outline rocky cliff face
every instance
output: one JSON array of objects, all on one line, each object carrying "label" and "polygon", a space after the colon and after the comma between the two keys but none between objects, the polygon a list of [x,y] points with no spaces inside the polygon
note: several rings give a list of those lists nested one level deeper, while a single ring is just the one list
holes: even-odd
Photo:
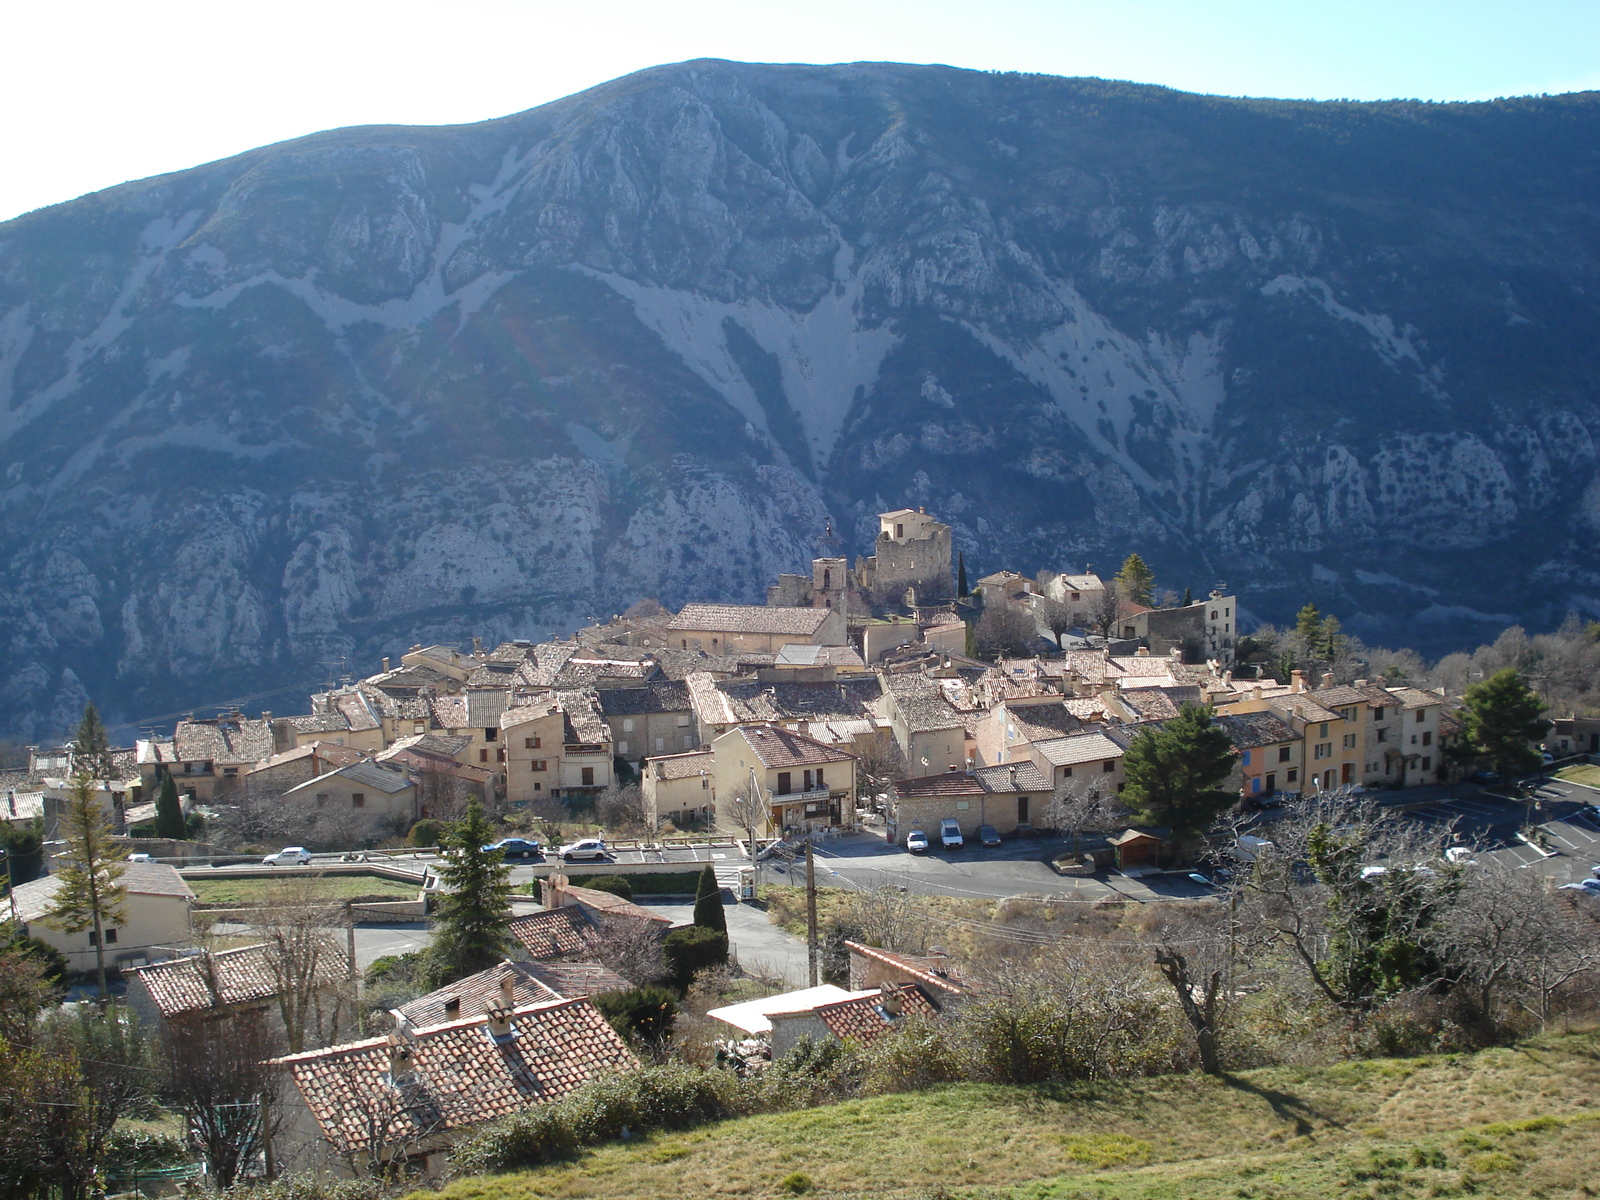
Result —
[{"label": "rocky cliff face", "polygon": [[1600,321],[1600,98],[1591,95],[1479,105],[1329,105],[1221,100],[1116,84],[902,66],[772,67],[700,62],[652,70],[527,113],[473,127],[339,130],[91,196],[0,225],[0,731],[41,738],[70,723],[88,692],[120,718],[281,692],[417,639],[541,635],[619,610],[635,597],[756,599],[777,570],[801,568],[830,514],[862,551],[879,508],[922,503],[950,522],[972,569],[1110,566],[1138,548],[1174,588],[1225,581],[1258,616],[1280,618],[1313,596],[1362,632],[1438,650],[1508,620],[1553,621],[1567,608],[1600,609]]}]

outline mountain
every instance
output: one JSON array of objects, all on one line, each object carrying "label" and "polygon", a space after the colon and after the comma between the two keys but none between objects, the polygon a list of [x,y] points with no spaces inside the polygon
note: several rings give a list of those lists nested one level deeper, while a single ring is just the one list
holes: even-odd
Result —
[{"label": "mountain", "polygon": [[419,639],[542,635],[620,610],[635,598],[757,600],[774,573],[804,565],[831,516],[849,553],[866,552],[877,510],[920,503],[950,523],[971,570],[1112,567],[1137,548],[1174,590],[1224,581],[1256,618],[1283,619],[1310,597],[1364,635],[1443,651],[1512,620],[1549,624],[1570,608],[1600,611],[1600,321],[1600,93],[1444,106],[1233,100],[1109,82],[896,65],[768,66],[702,61],[652,69],[524,113],[472,126],[336,130],[88,196],[0,226],[0,732],[36,739],[69,727],[89,693],[118,719],[295,689]]}]

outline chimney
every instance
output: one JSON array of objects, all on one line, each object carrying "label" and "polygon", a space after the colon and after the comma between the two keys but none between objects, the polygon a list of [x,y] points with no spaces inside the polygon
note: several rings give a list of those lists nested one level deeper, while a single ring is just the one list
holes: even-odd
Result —
[{"label": "chimney", "polygon": [[390,670],[390,659],[387,655],[382,658],[382,669],[384,673],[388,673]]},{"label": "chimney", "polygon": [[397,1034],[390,1033],[387,1040],[388,1063],[391,1080],[396,1080],[410,1073],[412,1069],[412,1050],[405,1040]]},{"label": "chimney", "polygon": [[1258,685],[1251,689],[1251,698],[1255,701],[1261,701],[1263,698],[1263,689]]},{"label": "chimney", "polygon": [[472,638],[473,650],[473,655],[482,657],[482,641],[481,637],[476,636]]},{"label": "chimney", "polygon": [[499,986],[501,1006],[508,1009],[515,1006],[514,993],[515,976],[509,972],[499,980]]},{"label": "chimney", "polygon": [[511,1024],[512,1010],[508,1008],[495,1008],[488,1011],[487,1016],[487,1027],[491,1037],[497,1040],[505,1039],[511,1037]]},{"label": "chimney", "polygon": [[918,506],[918,513],[924,515],[925,515],[926,511],[924,506]]},{"label": "chimney", "polygon": [[1322,676],[1322,687],[1333,687],[1334,679],[1332,672],[1324,672]]},{"label": "chimney", "polygon": [[959,770],[959,764],[948,764],[948,773],[957,773]]},{"label": "chimney", "polygon": [[890,1018],[901,1016],[903,1010],[903,996],[899,991],[880,988],[880,1006]]},{"label": "chimney", "polygon": [[1354,686],[1358,688],[1364,688],[1368,686],[1368,680],[1364,679],[1358,679],[1354,681]]},{"label": "chimney", "polygon": [[1306,691],[1306,683],[1304,670],[1296,669],[1291,672],[1291,691],[1295,693],[1300,693]]},{"label": "chimney", "polygon": [[1136,651],[1136,657],[1146,658],[1150,656],[1149,647],[1140,645]]}]

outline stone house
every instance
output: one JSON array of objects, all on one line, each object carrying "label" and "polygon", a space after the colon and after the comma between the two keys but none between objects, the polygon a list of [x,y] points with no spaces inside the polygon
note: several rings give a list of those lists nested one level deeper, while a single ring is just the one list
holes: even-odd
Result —
[{"label": "stone house", "polygon": [[709,819],[712,814],[711,780],[715,757],[710,750],[647,758],[641,777],[641,791],[646,812],[653,821],[670,820],[681,826],[691,820]]},{"label": "stone house", "polygon": [[964,769],[976,751],[975,740],[969,748],[969,727],[976,724],[979,715],[957,709],[939,682],[915,671],[882,674],[884,689],[878,711],[886,719],[910,771],[917,775],[947,770],[953,766]]},{"label": "stone house", "polygon": [[1404,786],[1436,782],[1445,766],[1441,746],[1441,719],[1446,709],[1444,697],[1430,691],[1409,687],[1389,689],[1389,693],[1400,707],[1401,715],[1394,761],[1397,782]]},{"label": "stone house", "polygon": [[987,711],[978,717],[974,725],[975,764],[984,766],[1005,764],[1029,760],[1032,743],[1083,732],[1084,724],[1066,705],[1066,698],[1058,693],[1006,696],[991,704]]},{"label": "stone house", "polygon": [[321,818],[347,813],[358,822],[402,834],[419,819],[417,789],[406,771],[385,764],[365,760],[327,772],[284,792],[285,801],[309,802],[315,806]]},{"label": "stone house", "polygon": [[854,823],[856,756],[793,730],[767,726],[740,726],[712,741],[712,801],[718,828],[741,831],[745,823],[730,807],[733,797],[749,794],[752,776],[766,807],[766,829],[757,828],[757,834],[775,831],[808,831]]},{"label": "stone house", "polygon": [[1370,700],[1365,690],[1348,685],[1326,685],[1308,692],[1311,698],[1338,717],[1336,722],[1317,722],[1314,737],[1308,726],[1306,736],[1311,745],[1308,761],[1309,770],[1317,775],[1319,787],[1323,790],[1363,783],[1368,756],[1366,740]]},{"label": "stone house", "polygon": [[[196,896],[175,868],[165,864],[131,862],[124,864],[119,882],[126,894],[123,904],[126,916],[121,924],[104,928],[107,967],[138,966],[152,960],[169,957],[190,939],[190,911]],[[80,973],[95,970],[96,952],[93,928],[70,934],[51,927],[45,919],[60,883],[59,876],[50,875],[17,886],[12,893],[17,918],[25,934],[39,938],[65,955],[72,971]]]},{"label": "stone house", "polygon": [[597,696],[599,709],[610,732],[616,755],[638,765],[648,756],[670,755],[697,749],[700,743],[688,686],[684,681],[660,679],[645,682],[642,686],[598,689]]},{"label": "stone house", "polygon": [[500,716],[502,735],[501,740],[506,756],[504,766],[506,800],[512,807],[523,807],[532,802],[558,797],[560,789],[562,748],[565,740],[566,718],[558,702],[550,697],[542,697],[531,702],[506,709]]},{"label": "stone house", "polygon": [[908,590],[914,591],[917,604],[946,600],[954,594],[952,541],[951,528],[919,508],[890,511],[879,515],[879,531],[872,556],[857,561],[856,576],[877,606],[900,604]]},{"label": "stone house", "polygon": [[447,1168],[449,1147],[460,1132],[537,1104],[557,1100],[591,1079],[638,1068],[639,1062],[599,1010],[586,997],[491,1008],[485,1013],[420,1028],[402,1027],[394,1033],[272,1060],[291,1081],[278,1156],[317,1173],[362,1178],[416,1168],[437,1176]]},{"label": "stone house", "polygon": [[1086,628],[1092,624],[1093,615],[1105,592],[1105,585],[1099,577],[1091,573],[1077,575],[1065,574],[1052,576],[1042,582],[1040,589],[1047,597],[1065,606],[1069,612],[1069,619],[1073,627]]},{"label": "stone house", "polygon": [[430,730],[450,736],[468,738],[468,744],[457,760],[500,773],[504,773],[507,755],[501,736],[500,717],[510,705],[510,694],[503,690],[462,691],[454,695],[435,695],[429,698]]},{"label": "stone house", "polygon": [[686,682],[701,744],[706,744],[730,729],[745,724],[788,724],[872,720],[876,715],[873,705],[882,696],[883,686],[875,674],[850,674],[840,677],[832,666],[799,669],[761,668],[754,674],[721,680],[704,671],[691,674]]},{"label": "stone house", "polygon": [[919,985],[908,983],[854,994],[791,1011],[766,1013],[770,1026],[769,1043],[774,1059],[783,1057],[805,1038],[815,1045],[830,1041],[852,1041],[864,1045],[870,1044],[905,1018],[933,1019],[941,1012]]},{"label": "stone house", "polygon": [[1217,662],[1220,668],[1232,665],[1237,638],[1237,599],[1217,591],[1205,600],[1185,606],[1150,609],[1131,604],[1129,614],[1121,619],[1123,636],[1137,639],[1154,656],[1167,656],[1177,649],[1187,658]]},{"label": "stone house", "polygon": [[341,745],[313,741],[290,750],[275,754],[244,773],[245,794],[252,797],[268,797],[279,796],[301,784],[342,767],[351,765],[362,760],[363,752]]},{"label": "stone house", "polygon": [[1052,788],[1074,783],[1097,785],[1111,793],[1120,791],[1124,782],[1122,762],[1126,742],[1136,733],[1138,726],[1129,725],[1096,732],[1087,732],[1033,742],[1027,750],[1028,758],[1051,783]]},{"label": "stone house", "polygon": [[1558,758],[1582,754],[1600,753],[1600,717],[1580,717],[1556,718],[1544,742],[1544,749]]},{"label": "stone house", "polygon": [[1032,761],[1023,761],[975,768],[971,773],[983,787],[985,795],[980,804],[979,823],[990,825],[1001,835],[1026,832],[1046,822],[1049,802],[1054,792],[1049,779]]},{"label": "stone house", "polygon": [[[277,1002],[285,975],[274,967],[272,946],[264,943],[216,952],[204,951],[125,971],[127,1002],[152,1029],[164,1025],[178,1033],[187,1025],[257,1017],[279,1033],[284,1033],[282,1011]],[[323,1045],[355,1031],[354,995],[349,980],[352,967],[343,954],[320,956],[310,973],[313,983],[304,1000],[303,1014],[311,1037]]]},{"label": "stone house", "polygon": [[942,820],[954,819],[967,839],[975,836],[980,825],[989,825],[1002,835],[1026,831],[1042,819],[1052,790],[1048,778],[1029,761],[899,780],[889,783],[886,837],[903,846],[911,830],[922,830],[932,840],[937,839]]},{"label": "stone house", "polygon": [[398,1028],[413,1031],[465,1018],[483,1017],[496,1008],[507,1009],[630,989],[630,982],[598,963],[546,964],[508,960],[413,1000],[391,1011]]},{"label": "stone house", "polygon": [[700,604],[688,604],[666,625],[665,634],[669,644],[683,650],[698,650],[714,655],[745,651],[776,652],[790,643],[844,645],[848,642],[845,618],[840,612],[826,608]]},{"label": "stone house", "polygon": [[270,712],[252,720],[235,711],[206,719],[186,719],[178,722],[171,743],[156,738],[141,744],[138,762],[142,789],[153,797],[159,789],[159,775],[164,771],[172,775],[180,792],[204,804],[225,795],[228,791],[242,786],[242,775],[252,767],[273,754],[274,746]]}]

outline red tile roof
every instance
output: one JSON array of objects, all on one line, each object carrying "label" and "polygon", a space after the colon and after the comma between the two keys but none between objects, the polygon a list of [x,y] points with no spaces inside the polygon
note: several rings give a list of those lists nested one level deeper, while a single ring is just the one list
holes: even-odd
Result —
[{"label": "red tile roof", "polygon": [[547,986],[533,973],[530,965],[507,961],[415,999],[393,1011],[402,1024],[415,1028],[428,1027],[484,1014],[493,1009],[506,1007],[501,980],[510,980],[512,985],[511,1007],[565,998]]},{"label": "red tile roof", "polygon": [[[273,1060],[288,1072],[325,1137],[341,1153],[359,1152],[372,1145],[416,1141],[563,1097],[588,1080],[639,1067],[638,1061],[602,1014],[585,998],[522,1006],[509,1013],[509,1036],[496,1040],[483,1016]],[[392,1074],[391,1046],[405,1056],[402,1073]]]},{"label": "red tile roof", "polygon": [[896,988],[885,988],[879,995],[854,998],[816,1007],[814,1012],[834,1036],[841,1040],[852,1038],[863,1043],[870,1043],[891,1027],[894,1022],[908,1016],[936,1017],[939,1011],[916,984],[906,984]]},{"label": "red tile roof", "polygon": [[814,635],[831,613],[830,609],[775,606],[756,606],[701,604],[688,604],[665,627],[672,631]]},{"label": "red tile roof", "polygon": [[513,917],[509,925],[509,932],[527,951],[532,959],[546,959],[587,952],[589,948],[586,934],[595,927],[582,909],[574,906],[539,911]]},{"label": "red tile roof", "polygon": [[[270,1000],[278,995],[279,984],[270,959],[271,947],[266,943],[229,950],[174,959],[127,971],[131,987],[142,983],[161,1015],[169,1019],[230,1005]],[[347,965],[343,955],[327,955],[317,963],[317,980],[322,987],[335,987],[346,978]]]},{"label": "red tile roof", "polygon": [[936,963],[949,960],[906,955],[868,946],[847,940],[844,944],[849,953],[874,960],[909,975],[916,981],[941,993],[960,995],[964,991],[957,980],[949,976],[936,973],[934,967]]}]

